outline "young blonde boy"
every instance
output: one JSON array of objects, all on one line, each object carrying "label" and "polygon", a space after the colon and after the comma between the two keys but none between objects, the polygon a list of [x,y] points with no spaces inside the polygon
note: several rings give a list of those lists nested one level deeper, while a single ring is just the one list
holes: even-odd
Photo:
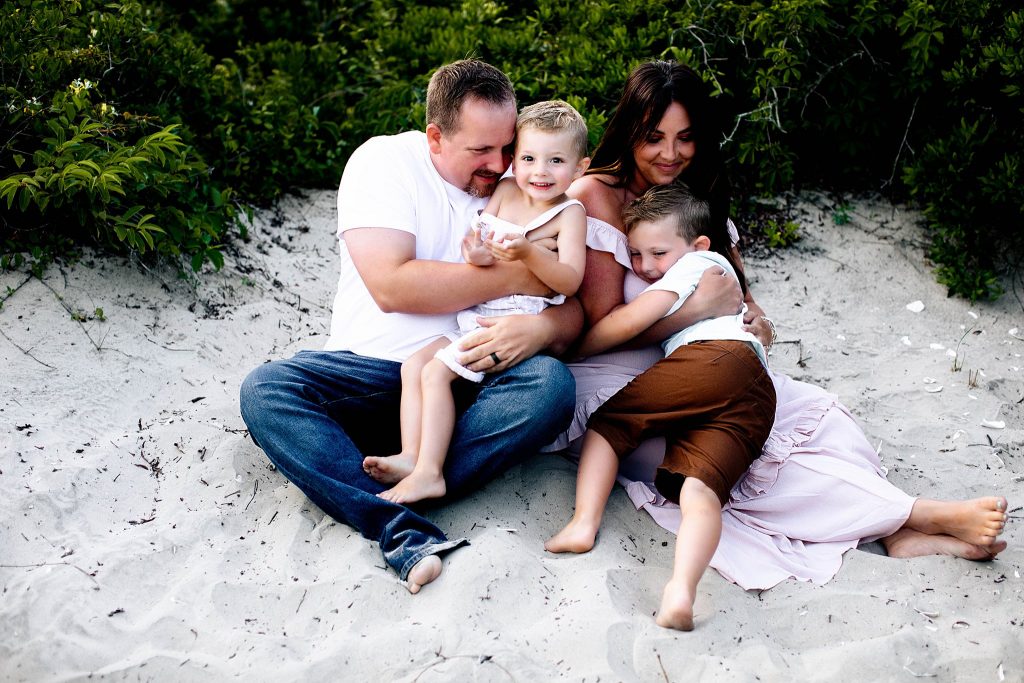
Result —
[{"label": "young blonde boy", "polygon": [[[516,149],[512,164],[513,177],[502,180],[463,242],[463,256],[468,263],[485,268],[499,261],[519,261],[557,294],[553,297],[515,295],[488,301],[458,314],[459,331],[438,339],[411,356],[402,366],[401,428],[402,452],[394,456],[364,458],[364,470],[379,482],[396,484],[379,496],[402,504],[446,495],[443,468],[456,417],[452,383],[460,377],[479,384],[485,375],[465,368],[459,361],[459,340],[480,327],[478,318],[518,314],[535,314],[575,293],[582,280],[586,256],[586,216],[582,204],[564,194],[573,180],[581,176],[589,164],[586,125],[579,113],[564,101],[540,102],[524,108],[516,121]],[[494,366],[512,360],[491,354]]]}]

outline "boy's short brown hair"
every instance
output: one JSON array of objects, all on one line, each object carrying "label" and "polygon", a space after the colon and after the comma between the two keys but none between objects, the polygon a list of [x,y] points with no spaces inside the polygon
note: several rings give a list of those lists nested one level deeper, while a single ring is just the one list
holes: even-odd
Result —
[{"label": "boy's short brown hair", "polygon": [[517,134],[524,129],[534,129],[547,132],[566,132],[570,134],[574,153],[578,154],[578,160],[587,157],[588,147],[588,132],[586,122],[576,109],[562,100],[551,100],[536,103],[523,108],[519,114],[516,125]]},{"label": "boy's short brown hair", "polygon": [[669,216],[674,218],[676,233],[690,244],[703,234],[711,239],[715,237],[711,206],[710,201],[697,197],[685,183],[677,182],[667,185],[655,186],[627,205],[623,212],[623,220],[627,235],[639,222],[654,222]]}]

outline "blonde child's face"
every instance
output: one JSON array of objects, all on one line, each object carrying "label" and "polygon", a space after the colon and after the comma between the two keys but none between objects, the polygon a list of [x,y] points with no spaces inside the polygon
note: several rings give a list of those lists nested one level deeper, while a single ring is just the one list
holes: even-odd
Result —
[{"label": "blonde child's face", "polygon": [[634,225],[628,236],[628,246],[632,267],[635,273],[650,284],[663,277],[666,271],[686,254],[695,251],[708,249],[709,243],[706,237],[700,237],[692,243],[677,234],[675,217],[667,216],[655,221],[641,221]]},{"label": "blonde child's face", "polygon": [[581,176],[589,163],[589,158],[579,158],[573,150],[571,134],[567,132],[545,131],[525,127],[518,135],[512,169],[517,185],[521,191],[536,201],[546,201],[555,200],[565,193],[572,181]]}]

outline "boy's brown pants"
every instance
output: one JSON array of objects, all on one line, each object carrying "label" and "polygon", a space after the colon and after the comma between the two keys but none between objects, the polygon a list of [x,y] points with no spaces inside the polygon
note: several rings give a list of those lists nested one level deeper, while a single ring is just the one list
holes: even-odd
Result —
[{"label": "boy's brown pants", "polygon": [[684,477],[694,477],[715,491],[723,505],[728,501],[731,488],[760,454],[774,421],[776,397],[770,375],[747,343],[730,340],[708,340],[682,346],[637,377],[610,399],[592,416],[588,426],[605,438],[621,458],[631,452],[643,441],[654,436],[665,436],[667,445],[665,458],[656,475],[655,486],[668,500],[678,501]]}]

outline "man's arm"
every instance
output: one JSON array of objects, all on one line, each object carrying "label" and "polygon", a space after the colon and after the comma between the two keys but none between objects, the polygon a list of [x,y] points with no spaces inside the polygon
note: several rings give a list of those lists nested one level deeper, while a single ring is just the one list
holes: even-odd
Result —
[{"label": "man's arm", "polygon": [[402,230],[366,227],[350,229],[342,234],[355,267],[377,305],[385,312],[426,313],[448,313],[461,310],[484,301],[516,293],[548,296],[552,291],[533,276],[522,263],[499,263],[487,268],[415,258],[415,236]]}]

